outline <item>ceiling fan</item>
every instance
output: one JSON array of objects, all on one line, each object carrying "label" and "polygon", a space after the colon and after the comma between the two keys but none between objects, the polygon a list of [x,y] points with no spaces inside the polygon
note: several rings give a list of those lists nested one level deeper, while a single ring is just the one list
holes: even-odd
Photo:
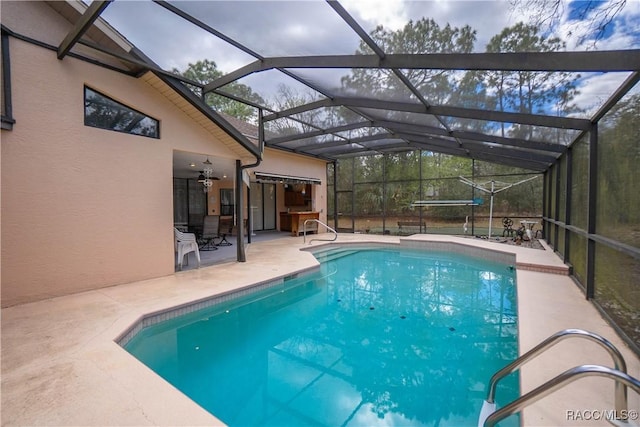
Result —
[{"label": "ceiling fan", "polygon": [[198,183],[203,183],[207,180],[220,180],[220,178],[215,176],[213,176],[213,170],[208,168],[204,169],[206,170],[199,171],[199,175],[197,179]]},{"label": "ceiling fan", "polygon": [[207,185],[207,181],[215,180],[219,180],[221,178],[213,176],[213,168],[211,167],[212,163],[207,157],[206,161],[202,162],[205,166],[204,170],[199,171],[200,174],[197,179],[198,182],[201,183],[205,184],[205,186],[211,186],[209,185],[211,184]]}]

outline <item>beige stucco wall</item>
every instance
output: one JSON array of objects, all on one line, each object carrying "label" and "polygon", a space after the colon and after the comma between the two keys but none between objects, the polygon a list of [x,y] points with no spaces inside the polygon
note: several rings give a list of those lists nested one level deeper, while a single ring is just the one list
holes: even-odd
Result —
[{"label": "beige stucco wall", "polygon": [[[10,37],[14,127],[12,131],[2,131],[1,157],[2,307],[80,291],[174,273],[172,182],[172,158],[174,149],[203,153],[217,157],[236,158],[234,154],[144,81],[68,57],[60,61],[54,52]],[[160,140],[83,126],[83,88],[85,84],[160,121]]]}]

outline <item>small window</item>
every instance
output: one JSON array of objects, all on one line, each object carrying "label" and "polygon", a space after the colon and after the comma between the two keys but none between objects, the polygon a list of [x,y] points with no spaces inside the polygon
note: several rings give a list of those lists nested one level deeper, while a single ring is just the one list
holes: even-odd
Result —
[{"label": "small window", "polygon": [[229,216],[234,215],[235,210],[234,193],[234,189],[220,189],[220,207],[221,211],[220,212],[221,216]]},{"label": "small window", "polygon": [[84,91],[85,110],[84,121],[84,125],[110,130],[154,138],[159,138],[159,121],[131,108],[119,103],[108,97],[85,86]]}]

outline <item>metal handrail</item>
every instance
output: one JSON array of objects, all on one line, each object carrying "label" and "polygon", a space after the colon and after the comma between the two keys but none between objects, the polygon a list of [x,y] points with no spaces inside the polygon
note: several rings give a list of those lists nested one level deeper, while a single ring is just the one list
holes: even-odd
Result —
[{"label": "metal handrail", "polygon": [[315,240],[324,241],[334,241],[337,239],[338,235],[337,231],[330,227],[328,225],[317,219],[308,219],[304,221],[303,226],[303,243],[306,243],[306,226],[308,222],[317,222],[317,223],[322,225],[334,234],[334,235],[333,239],[321,239],[317,238],[315,239],[311,239],[309,243],[310,243]]},{"label": "metal handrail", "polygon": [[[484,423],[484,427],[492,427],[503,419],[520,411],[525,407],[533,403],[550,394],[560,388],[580,378],[588,376],[593,376],[610,377],[618,384],[622,384],[630,387],[635,391],[640,394],[640,381],[619,370],[597,365],[582,365],[569,369],[535,389],[512,402],[488,416]],[[624,411],[620,411],[616,410],[614,413],[616,417],[622,417],[622,421],[627,416],[628,412]]]},{"label": "metal handrail", "polygon": [[[585,338],[600,344],[611,356],[613,360],[615,370],[619,371],[626,374],[627,370],[625,360],[617,348],[609,341],[597,334],[587,331],[579,329],[565,329],[552,335],[505,367],[496,373],[491,378],[487,397],[486,401],[493,405],[495,397],[497,382],[505,376],[515,371],[522,365],[557,343],[562,340],[573,337]],[[627,409],[627,391],[625,385],[616,381],[615,386],[615,407],[616,411],[620,412]]]}]

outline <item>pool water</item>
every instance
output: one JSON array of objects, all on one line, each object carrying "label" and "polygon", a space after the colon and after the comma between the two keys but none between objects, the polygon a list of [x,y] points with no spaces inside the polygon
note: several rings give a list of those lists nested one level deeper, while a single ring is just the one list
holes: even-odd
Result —
[{"label": "pool water", "polygon": [[[465,256],[413,250],[379,248],[375,249],[331,251],[316,255],[322,262],[320,269],[259,292],[145,328],[125,346],[128,351],[204,408],[230,426],[361,426],[392,425],[431,426],[475,426],[490,377],[499,369],[517,357],[517,318],[514,270],[505,264],[488,262]],[[510,375],[498,385],[497,402],[501,407],[518,396],[518,376]],[[513,426],[520,424],[516,416],[499,424]]]}]

